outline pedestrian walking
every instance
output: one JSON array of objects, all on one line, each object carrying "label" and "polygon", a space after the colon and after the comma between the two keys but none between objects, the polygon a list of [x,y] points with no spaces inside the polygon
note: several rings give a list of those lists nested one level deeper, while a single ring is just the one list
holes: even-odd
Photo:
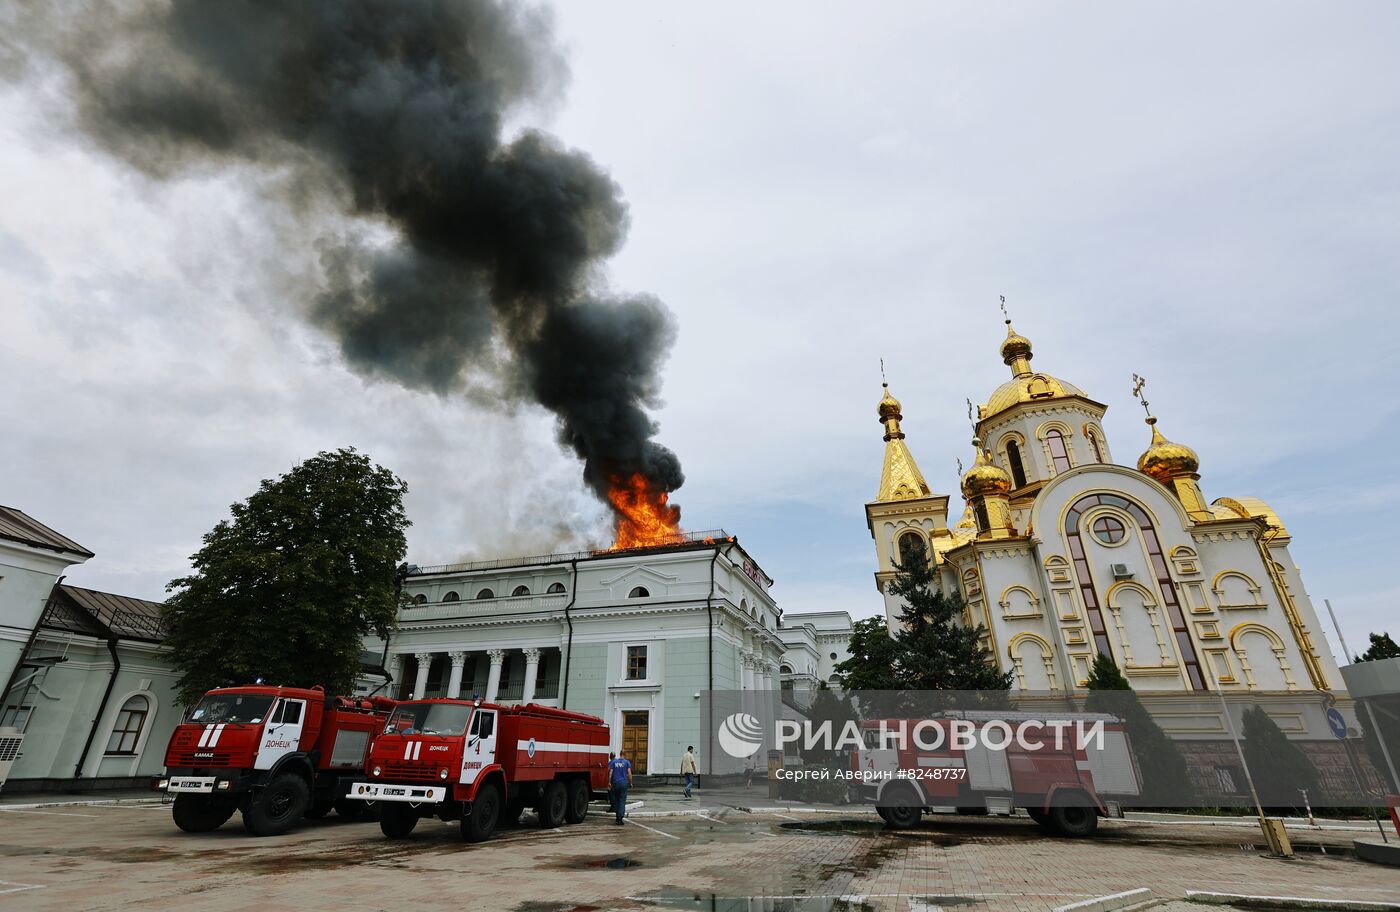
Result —
[{"label": "pedestrian walking", "polygon": [[618,751],[615,758],[610,759],[608,766],[610,773],[610,796],[616,816],[616,825],[623,825],[628,791],[632,783],[632,765],[622,751]]},{"label": "pedestrian walking", "polygon": [[745,787],[750,789],[755,773],[755,763],[754,756],[750,755],[745,760],[744,769]]},{"label": "pedestrian walking", "polygon": [[694,747],[692,745],[687,747],[686,751],[681,761],[680,771],[684,779],[684,798],[688,800],[692,798],[692,792],[696,779],[697,770],[693,753]]},{"label": "pedestrian walking", "polygon": [[[615,797],[610,780],[608,790],[608,795],[609,809],[610,813],[615,811]],[[612,761],[616,759],[616,753],[610,751],[608,759],[609,763],[608,767],[610,772]],[[609,777],[611,781],[611,771]]]}]

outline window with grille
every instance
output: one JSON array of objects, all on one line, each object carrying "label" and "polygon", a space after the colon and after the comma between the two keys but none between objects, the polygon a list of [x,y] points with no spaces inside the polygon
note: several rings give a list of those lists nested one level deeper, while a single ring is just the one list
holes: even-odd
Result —
[{"label": "window with grille", "polygon": [[647,646],[643,645],[627,646],[626,680],[645,680],[647,676]]},{"label": "window with grille", "polygon": [[105,755],[118,755],[133,756],[149,711],[149,702],[142,696],[133,696],[124,703],[119,712],[105,751]]}]

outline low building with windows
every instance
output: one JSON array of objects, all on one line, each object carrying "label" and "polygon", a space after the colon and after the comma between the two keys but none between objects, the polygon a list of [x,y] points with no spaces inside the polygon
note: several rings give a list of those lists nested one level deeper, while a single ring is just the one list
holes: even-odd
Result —
[{"label": "low building with windows", "polygon": [[162,655],[159,603],[69,585],[60,581],[62,569],[90,558],[93,553],[14,508],[0,507],[0,641],[5,645],[5,688],[0,693],[0,781],[7,792],[128,786],[143,783],[162,771],[165,745],[182,712],[175,699],[176,674]]},{"label": "low building with windows", "polygon": [[1335,701],[1354,737],[1358,723],[1289,547],[1292,537],[1276,512],[1258,498],[1240,496],[1205,499],[1196,451],[1167,439],[1149,412],[1142,455],[1131,465],[1115,464],[1100,421],[1108,408],[1068,381],[1031,369],[1032,342],[1010,329],[1000,351],[1012,374],[975,412],[973,464],[960,479],[965,511],[949,526],[949,496],[930,490],[904,438],[902,406],[887,389],[877,409],[886,445],[878,496],[864,507],[878,562],[875,578],[891,629],[898,627],[901,603],[888,589],[900,563],[931,561],[941,590],[962,596],[965,623],[984,627],[983,643],[1019,690],[1070,694],[1083,689],[1096,653],[1111,656],[1138,692],[1152,692],[1177,705],[1158,722],[1200,756],[1236,764],[1216,693],[1241,696],[1264,707],[1289,736],[1301,741],[1325,778],[1348,786],[1354,780],[1346,750],[1325,721]]},{"label": "low building with windows", "polygon": [[[686,746],[709,744],[710,720],[701,718],[704,690],[777,690],[781,677],[790,642],[806,644],[800,663],[806,675],[829,674],[830,659],[818,661],[815,628],[791,629],[770,593],[772,581],[732,535],[719,531],[686,535],[678,542],[653,548],[584,552],[411,568],[403,588],[415,604],[403,610],[389,641],[368,640],[365,648],[382,654],[395,697],[473,697],[510,702],[533,702],[595,714],[611,724],[614,749],[624,750],[638,775],[676,774]],[[368,676],[360,682],[363,693],[383,685]],[[822,629],[836,629],[841,622],[834,616],[822,619]],[[844,613],[846,634],[839,647],[843,656],[851,622]]]}]

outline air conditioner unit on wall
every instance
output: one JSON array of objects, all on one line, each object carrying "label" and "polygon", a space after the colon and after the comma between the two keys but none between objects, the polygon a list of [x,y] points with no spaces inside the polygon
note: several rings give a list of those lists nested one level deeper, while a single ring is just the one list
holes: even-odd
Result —
[{"label": "air conditioner unit on wall", "polygon": [[24,735],[13,728],[0,729],[0,788],[2,790],[10,771],[19,754]]},{"label": "air conditioner unit on wall", "polygon": [[1114,563],[1110,565],[1110,572],[1115,579],[1127,579],[1132,578],[1134,574],[1130,565],[1126,563]]}]

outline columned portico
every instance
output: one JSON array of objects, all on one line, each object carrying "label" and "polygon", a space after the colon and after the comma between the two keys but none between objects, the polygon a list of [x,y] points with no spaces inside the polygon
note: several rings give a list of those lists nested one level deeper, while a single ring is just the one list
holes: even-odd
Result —
[{"label": "columned portico", "polygon": [[486,702],[495,702],[498,693],[505,654],[505,649],[488,649],[487,654],[490,661],[490,665],[487,683]]},{"label": "columned portico", "polygon": [[523,652],[525,659],[525,675],[520,703],[530,703],[534,696],[541,654],[541,650],[537,648],[525,648]]},{"label": "columned portico", "polygon": [[417,664],[417,674],[414,688],[412,694],[413,699],[422,699],[426,691],[429,675],[434,654],[430,652],[419,652],[414,654]]},{"label": "columned portico", "polygon": [[457,699],[460,695],[463,672],[467,654],[461,651],[447,653],[451,664],[451,669],[447,693],[448,698]]}]

